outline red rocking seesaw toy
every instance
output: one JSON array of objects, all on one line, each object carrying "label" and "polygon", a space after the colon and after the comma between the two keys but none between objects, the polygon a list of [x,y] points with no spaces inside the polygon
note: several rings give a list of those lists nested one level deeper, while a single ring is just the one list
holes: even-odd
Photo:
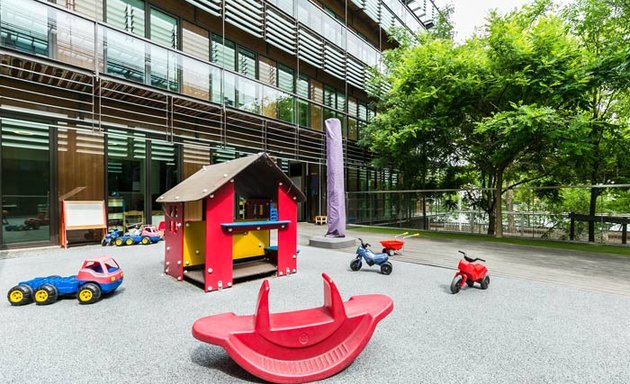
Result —
[{"label": "red rocking seesaw toy", "polygon": [[339,372],[352,363],[365,347],[372,335],[378,322],[393,311],[393,301],[388,295],[376,294],[353,296],[347,302],[343,302],[337,287],[327,274],[322,274],[324,281],[324,306],[320,307],[289,312],[270,314],[268,298],[270,288],[267,279],[262,284],[259,292],[256,314],[241,316],[230,313],[219,314],[202,318],[194,322],[192,330],[193,336],[199,340],[223,347],[240,366],[257,377],[275,383],[300,383],[327,378]]}]

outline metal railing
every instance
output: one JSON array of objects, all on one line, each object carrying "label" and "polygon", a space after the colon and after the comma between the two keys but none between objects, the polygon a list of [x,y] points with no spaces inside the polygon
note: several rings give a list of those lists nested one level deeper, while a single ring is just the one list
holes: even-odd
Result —
[{"label": "metal railing", "polygon": [[[583,214],[588,214],[591,187],[597,189],[598,193],[595,217],[600,219],[594,222],[596,242],[610,244],[622,244],[622,225],[607,221],[606,217],[630,217],[630,185],[611,185],[589,186],[564,186],[539,188],[533,187],[518,187],[504,193],[502,201],[502,223],[504,236],[561,240],[570,240],[571,212]],[[431,231],[443,231],[482,234],[488,234],[489,216],[482,207],[482,197],[490,194],[493,190],[471,188],[466,189],[394,191],[347,192],[347,215],[349,223],[423,229]],[[584,222],[576,222],[574,226],[575,241],[588,241],[588,224]]]}]

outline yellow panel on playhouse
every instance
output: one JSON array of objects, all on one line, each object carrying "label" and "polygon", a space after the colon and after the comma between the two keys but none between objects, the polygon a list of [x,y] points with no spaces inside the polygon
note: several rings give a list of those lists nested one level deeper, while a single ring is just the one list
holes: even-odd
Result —
[{"label": "yellow panel on playhouse", "polygon": [[264,249],[269,245],[269,230],[255,230],[237,234],[233,234],[233,259],[239,259],[257,256],[263,256],[265,253]]},{"label": "yellow panel on playhouse", "polygon": [[190,221],[185,224],[186,228],[184,233],[183,250],[183,258],[184,266],[204,265],[205,261],[205,251],[206,247],[205,242],[205,221]]}]

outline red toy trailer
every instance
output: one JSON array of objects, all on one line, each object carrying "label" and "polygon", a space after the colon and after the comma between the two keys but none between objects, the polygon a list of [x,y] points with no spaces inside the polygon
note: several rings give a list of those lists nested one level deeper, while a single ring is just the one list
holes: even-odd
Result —
[{"label": "red toy trailer", "polygon": [[252,374],[264,380],[276,383],[299,383],[324,379],[338,373],[352,363],[365,347],[372,335],[377,323],[393,311],[393,301],[389,296],[378,294],[354,296],[344,303],[337,288],[328,275],[322,274],[324,281],[324,307],[272,314],[269,313],[269,284],[266,279],[261,286],[258,297],[257,309],[254,315],[239,316],[232,313],[225,313],[201,318],[194,323],[192,329],[193,336],[198,340],[223,347],[240,366]]},{"label": "red toy trailer", "polygon": [[420,235],[417,233],[408,236],[408,231],[399,235],[395,235],[394,238],[395,239],[379,241],[383,247],[382,253],[387,253],[389,257],[394,255],[394,254],[402,252],[405,242],[404,240],[408,238],[414,237]]}]

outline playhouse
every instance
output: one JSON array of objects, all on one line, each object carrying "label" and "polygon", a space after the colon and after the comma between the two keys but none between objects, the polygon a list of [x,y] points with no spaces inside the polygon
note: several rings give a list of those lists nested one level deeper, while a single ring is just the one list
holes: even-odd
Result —
[{"label": "playhouse", "polygon": [[234,281],[253,276],[275,273],[278,277],[297,273],[297,203],[306,200],[304,195],[265,152],[226,162],[206,166],[159,197],[157,201],[164,204],[165,220],[164,236],[165,242],[164,272],[178,280],[190,280],[202,285],[206,292],[231,287]]}]

